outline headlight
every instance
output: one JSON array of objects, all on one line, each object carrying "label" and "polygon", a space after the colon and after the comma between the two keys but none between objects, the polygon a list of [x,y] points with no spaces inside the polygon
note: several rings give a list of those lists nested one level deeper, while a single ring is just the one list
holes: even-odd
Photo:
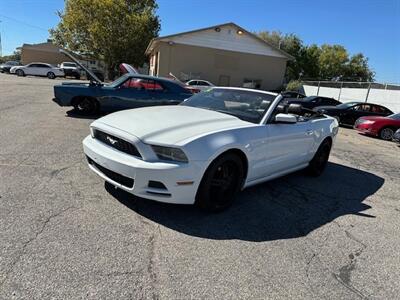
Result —
[{"label": "headlight", "polygon": [[151,147],[156,154],[158,158],[162,160],[175,161],[187,163],[188,159],[184,152],[181,150],[182,149],[169,147],[159,146],[152,145]]},{"label": "headlight", "polygon": [[375,122],[376,121],[368,120],[364,120],[359,123],[364,124],[374,124]]}]

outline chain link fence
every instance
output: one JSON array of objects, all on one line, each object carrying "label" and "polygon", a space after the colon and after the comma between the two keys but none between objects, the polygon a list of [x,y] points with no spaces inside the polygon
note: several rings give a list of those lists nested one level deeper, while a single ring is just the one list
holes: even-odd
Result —
[{"label": "chain link fence", "polygon": [[350,82],[328,81],[303,81],[303,91],[307,96],[316,95],[330,97],[343,102],[357,101],[375,103],[385,106],[396,112],[400,112],[400,85],[383,83],[367,82]]}]

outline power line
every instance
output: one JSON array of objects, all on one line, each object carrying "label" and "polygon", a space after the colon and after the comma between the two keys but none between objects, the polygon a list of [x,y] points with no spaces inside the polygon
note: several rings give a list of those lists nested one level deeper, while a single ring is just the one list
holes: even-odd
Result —
[{"label": "power line", "polygon": [[10,20],[21,24],[29,27],[44,31],[48,32],[48,29],[46,29],[42,27],[32,24],[30,24],[20,20],[7,16],[6,16],[2,14],[0,14],[1,17],[5,18]]}]

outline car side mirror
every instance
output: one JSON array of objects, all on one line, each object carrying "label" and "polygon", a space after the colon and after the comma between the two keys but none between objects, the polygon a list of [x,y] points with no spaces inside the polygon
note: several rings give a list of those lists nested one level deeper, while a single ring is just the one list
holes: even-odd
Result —
[{"label": "car side mirror", "polygon": [[297,120],[296,116],[289,114],[280,113],[275,116],[275,122],[278,123],[292,124],[297,122]]},{"label": "car side mirror", "polygon": [[294,103],[290,104],[289,105],[287,111],[288,113],[292,114],[301,115],[303,110],[303,108],[301,104],[297,104]]}]

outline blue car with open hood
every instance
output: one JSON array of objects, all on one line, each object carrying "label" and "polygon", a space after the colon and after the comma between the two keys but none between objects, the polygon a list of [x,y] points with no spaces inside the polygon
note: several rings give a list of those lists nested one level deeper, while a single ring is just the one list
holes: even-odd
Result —
[{"label": "blue car with open hood", "polygon": [[79,63],[75,58],[65,51],[61,51],[77,63],[88,73],[90,83],[70,82],[65,82],[60,85],[54,86],[54,96],[53,101],[62,106],[73,106],[77,113],[88,114],[95,114],[101,111],[116,111],[125,109],[143,107],[161,105],[171,105],[178,104],[192,95],[191,91],[184,86],[180,81],[139,74],[130,71],[111,83],[103,83],[89,70]]}]

